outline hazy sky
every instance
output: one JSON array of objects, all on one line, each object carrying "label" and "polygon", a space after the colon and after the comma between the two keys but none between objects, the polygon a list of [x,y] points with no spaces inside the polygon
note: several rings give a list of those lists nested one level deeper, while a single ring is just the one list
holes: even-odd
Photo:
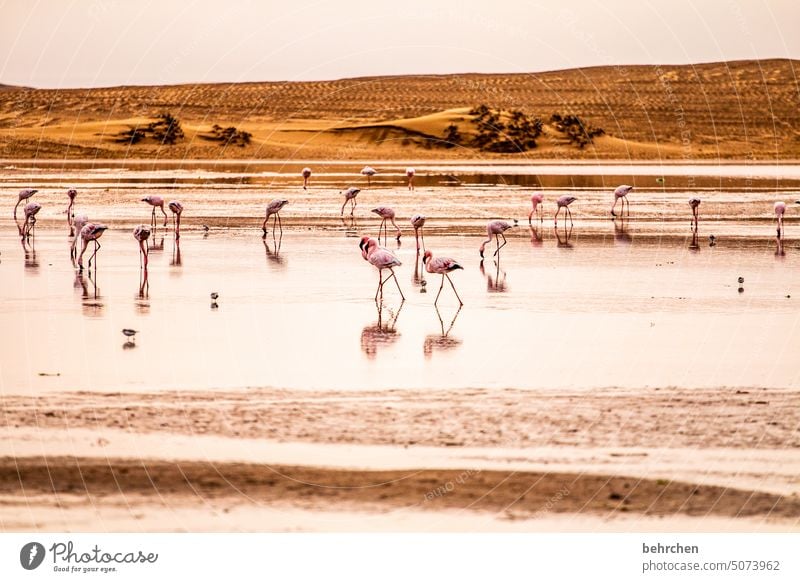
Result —
[{"label": "hazy sky", "polygon": [[0,83],[45,87],[70,87],[234,81],[329,79],[373,75],[474,72],[530,72],[600,64],[685,63],[772,57],[800,58],[800,0],[288,0],[0,0]]}]

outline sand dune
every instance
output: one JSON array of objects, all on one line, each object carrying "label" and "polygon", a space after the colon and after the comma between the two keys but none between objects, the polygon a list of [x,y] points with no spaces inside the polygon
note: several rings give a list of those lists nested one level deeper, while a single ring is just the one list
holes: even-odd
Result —
[{"label": "sand dune", "polygon": [[[276,158],[393,158],[503,157],[467,148],[442,149],[435,144],[444,126],[463,112],[481,103],[503,110],[519,109],[547,120],[553,113],[575,114],[607,133],[585,149],[550,139],[542,139],[537,148],[515,157],[581,159],[783,159],[800,157],[800,114],[797,107],[796,60],[763,60],[695,65],[600,67],[531,74],[478,74],[427,76],[378,77],[312,82],[284,82],[56,90],[9,88],[0,92],[0,156],[7,158],[43,157]],[[133,146],[115,143],[111,137],[131,126],[145,121],[162,111],[169,111],[181,119],[187,139],[171,147],[152,143]],[[199,138],[215,124],[236,126],[253,134],[251,146],[222,147]]]}]

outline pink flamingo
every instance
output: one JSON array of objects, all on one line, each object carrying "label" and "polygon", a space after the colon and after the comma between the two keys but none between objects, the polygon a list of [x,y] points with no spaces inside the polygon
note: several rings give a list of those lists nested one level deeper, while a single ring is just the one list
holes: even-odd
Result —
[{"label": "pink flamingo", "polygon": [[383,228],[385,240],[388,236],[386,221],[390,221],[397,231],[396,240],[401,239],[401,231],[395,220],[395,211],[389,207],[378,207],[370,211],[376,214],[383,219],[382,220],[379,229],[379,235],[378,240],[380,240],[380,233]]},{"label": "pink flamingo", "polygon": [[266,209],[266,215],[262,225],[263,236],[266,236],[267,230],[266,225],[270,216],[274,215],[273,222],[273,236],[275,233],[276,222],[280,230],[282,236],[282,225],[279,213],[282,208],[289,202],[287,199],[275,199],[269,203]]},{"label": "pink flamingo", "polygon": [[625,210],[625,205],[627,202],[628,208],[628,216],[630,212],[629,202],[626,196],[633,190],[633,186],[627,185],[619,185],[614,191],[614,202],[611,209],[611,213],[612,217],[616,217],[615,210],[616,205],[619,200],[623,201],[622,202],[622,208],[621,215]]},{"label": "pink flamingo", "polygon": [[408,190],[413,191],[414,187],[413,182],[415,174],[415,169],[411,167],[410,167],[406,169],[406,175],[408,179]]},{"label": "pink flamingo", "polygon": [[433,274],[442,274],[441,284],[434,303],[436,305],[442,290],[445,278],[448,280],[459,302],[460,306],[463,306],[463,302],[460,298],[452,281],[449,276],[449,273],[455,270],[464,268],[460,264],[453,259],[442,257],[433,258],[431,250],[424,253],[423,262],[427,272]]},{"label": "pink flamingo", "polygon": [[369,166],[365,166],[361,171],[360,173],[363,175],[367,176],[368,180],[368,187],[372,186],[371,185],[371,177],[377,174],[377,171],[373,168]]},{"label": "pink flamingo", "polygon": [[173,219],[175,234],[176,239],[180,238],[180,225],[181,215],[184,208],[182,204],[178,201],[171,201],[168,203],[168,207],[173,214]]},{"label": "pink flamingo", "polygon": [[67,215],[67,220],[70,231],[69,236],[74,236],[73,219],[74,218],[73,211],[74,202],[77,195],[77,189],[68,189],[67,194],[69,201],[67,208],[64,210]]},{"label": "pink flamingo", "polygon": [[417,252],[420,248],[420,238],[422,241],[422,247],[424,250],[424,237],[423,228],[425,224],[426,220],[426,216],[419,214],[412,217],[410,221],[414,229],[415,235]]},{"label": "pink flamingo", "polygon": [[695,230],[697,230],[699,221],[699,207],[701,203],[701,199],[697,197],[693,197],[689,199],[688,203],[692,211],[693,218],[692,219],[692,225]]},{"label": "pink flamingo", "polygon": [[538,215],[540,219],[540,222],[543,221],[542,208],[539,206],[543,207],[543,200],[544,198],[543,193],[536,192],[531,197],[532,210],[529,214],[529,224],[531,224],[531,219],[534,214],[538,211]]},{"label": "pink flamingo", "polygon": [[308,167],[304,167],[306,168],[303,168],[301,173],[303,178],[303,190],[307,190],[308,183],[310,178],[312,174],[312,170]]},{"label": "pink flamingo", "polygon": [[777,222],[777,237],[781,238],[783,231],[783,220],[784,214],[786,210],[786,203],[782,201],[777,201],[774,205],[774,210]]},{"label": "pink flamingo", "polygon": [[164,201],[162,197],[156,196],[147,196],[141,200],[151,205],[152,207],[151,225],[155,227],[156,221],[156,208],[160,208],[161,212],[163,213],[164,219],[163,226],[166,227],[167,225],[167,215],[164,209]]},{"label": "pink flamingo", "polygon": [[[487,232],[488,238],[481,244],[479,252],[482,259],[484,255],[485,246],[491,242],[492,236],[495,237],[497,248],[493,255],[496,256],[502,247],[506,245],[507,242],[503,232],[513,227],[509,223],[501,220],[496,220],[488,222],[487,226]],[[499,242],[499,237],[503,238],[502,246]]]},{"label": "pink flamingo", "polygon": [[80,234],[82,241],[82,249],[78,260],[78,264],[81,272],[83,269],[82,259],[88,245],[92,240],[95,244],[94,252],[89,259],[88,266],[91,269],[92,261],[101,247],[98,240],[108,227],[101,224],[91,223],[87,223],[80,232]]},{"label": "pink flamingo", "polygon": [[557,219],[561,209],[564,208],[566,212],[565,213],[565,225],[566,223],[566,216],[569,216],[571,226],[573,224],[571,212],[568,206],[578,199],[576,197],[569,195],[563,195],[557,199],[557,211],[554,218],[554,224],[557,225]]},{"label": "pink flamingo", "polygon": [[[390,278],[394,279],[403,302],[405,298],[395,274],[393,268],[402,264],[396,256],[387,249],[378,246],[378,242],[374,239],[367,237],[362,237],[359,244],[363,257],[377,269],[379,274],[379,283],[375,298],[377,302],[379,293],[382,298],[383,290],[383,286]],[[388,269],[391,274],[384,281],[382,274],[383,269]]]},{"label": "pink flamingo", "polygon": [[[361,190],[354,187],[350,187],[343,192],[345,199],[341,211],[340,216],[343,216],[344,210],[349,201],[351,205],[351,211],[350,215],[353,216],[355,208],[357,204],[356,198],[358,194]],[[339,193],[342,194],[342,192]]]},{"label": "pink flamingo", "polygon": [[28,199],[35,194],[39,190],[33,189],[24,189],[18,193],[18,200],[14,208],[14,212],[13,216],[15,221],[17,220],[17,208],[22,201]]},{"label": "pink flamingo", "polygon": [[133,232],[133,237],[139,242],[140,258],[140,270],[143,266],[146,271],[148,264],[149,247],[147,243],[151,233],[150,227],[145,225],[138,225]]},{"label": "pink flamingo", "polygon": [[77,255],[76,248],[78,239],[83,228],[89,221],[88,216],[84,214],[74,217],[73,221],[74,233],[74,237],[71,246],[71,250],[70,255],[72,259]]},{"label": "pink flamingo", "polygon": [[22,232],[22,237],[29,237],[32,231],[35,226],[37,213],[41,210],[41,204],[34,202],[30,202],[25,205],[24,209],[25,221],[23,225]]}]

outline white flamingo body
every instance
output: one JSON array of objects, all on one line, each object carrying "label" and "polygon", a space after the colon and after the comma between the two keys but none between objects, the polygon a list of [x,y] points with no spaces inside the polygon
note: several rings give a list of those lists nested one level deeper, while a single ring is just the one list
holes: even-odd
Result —
[{"label": "white flamingo body", "polygon": [[[481,258],[483,258],[486,245],[491,242],[493,236],[495,237],[497,248],[493,255],[496,256],[502,247],[506,245],[507,241],[503,233],[512,227],[512,225],[505,221],[499,220],[489,221],[487,225],[487,234],[488,238],[481,244],[479,251]],[[499,242],[501,236],[503,240],[502,246]]]},{"label": "white flamingo body", "polygon": [[574,196],[568,195],[563,195],[557,199],[557,211],[554,218],[554,224],[557,225],[557,219],[560,212],[563,207],[565,210],[565,223],[567,215],[569,217],[571,226],[573,223],[571,213],[569,206],[578,199]]},{"label": "white flamingo body", "polygon": [[133,232],[133,237],[139,242],[140,258],[140,269],[142,265],[142,257],[143,259],[143,265],[146,270],[148,263],[149,247],[147,243],[151,233],[150,227],[146,225],[138,225]]},{"label": "white flamingo body", "polygon": [[41,205],[36,202],[28,202],[24,208],[24,212],[25,220],[22,231],[23,236],[29,236],[36,223],[36,216],[41,209]]},{"label": "white flamingo body", "polygon": [[173,214],[173,219],[175,234],[175,239],[180,238],[180,227],[181,215],[184,209],[184,207],[181,202],[177,201],[170,201],[167,206]]},{"label": "white flamingo body", "polygon": [[282,208],[289,203],[288,199],[274,199],[267,205],[266,209],[265,218],[262,224],[262,230],[265,236],[267,231],[266,226],[270,216],[274,215],[273,220],[273,233],[274,235],[276,224],[279,228],[282,235],[282,225],[279,214]]},{"label": "white flamingo body", "polygon": [[687,201],[692,211],[692,225],[695,230],[698,228],[699,218],[699,207],[701,203],[701,199],[698,197],[692,197]]},{"label": "white flamingo body", "polygon": [[152,206],[151,223],[154,227],[156,219],[156,209],[159,208],[163,214],[164,219],[163,226],[166,227],[167,225],[167,215],[164,208],[164,199],[159,196],[151,196],[153,195],[144,197],[141,201],[145,202]]},{"label": "white flamingo body", "polygon": [[17,208],[22,201],[27,200],[35,194],[39,190],[33,189],[24,189],[19,192],[18,196],[18,200],[14,208],[13,218],[16,222],[17,216]]},{"label": "white flamingo body", "polygon": [[349,202],[351,205],[351,217],[353,214],[355,208],[357,204],[356,198],[361,190],[358,188],[353,187],[349,187],[343,192],[345,199],[341,211],[340,215],[343,215],[345,207]]},{"label": "white flamingo body", "polygon": [[422,247],[424,250],[424,235],[423,228],[425,224],[426,220],[425,216],[420,214],[416,214],[409,220],[415,232],[416,247],[418,251],[420,248],[420,238],[422,242]]},{"label": "white flamingo body", "polygon": [[783,233],[783,222],[784,216],[786,209],[786,203],[782,201],[777,201],[774,205],[774,212],[776,217],[777,225],[777,235],[779,239]]},{"label": "white flamingo body", "polygon": [[363,175],[367,176],[368,180],[368,186],[372,185],[371,184],[371,177],[377,174],[377,171],[373,168],[369,166],[365,166],[361,171],[360,173]]},{"label": "white flamingo body", "polygon": [[627,195],[633,190],[633,186],[627,185],[619,185],[614,191],[614,201],[611,210],[611,215],[616,218],[615,208],[618,201],[622,200],[622,209],[621,213],[625,211],[625,204],[628,203],[628,216],[630,212],[629,203],[627,199]]},{"label": "white flamingo body", "polygon": [[442,274],[442,279],[441,284],[434,303],[436,305],[442,290],[445,278],[449,281],[454,292],[460,304],[463,305],[463,302],[458,294],[452,281],[449,276],[450,272],[463,268],[458,262],[451,258],[443,257],[438,257],[434,258],[431,251],[426,251],[423,258],[423,263],[427,272],[434,274]]},{"label": "white flamingo body", "polygon": [[[379,246],[377,240],[367,237],[363,237],[360,241],[359,245],[363,257],[378,270],[379,280],[378,288],[375,297],[376,302],[380,293],[382,297],[383,286],[385,282],[392,278],[394,279],[403,301],[405,298],[393,269],[398,266],[402,265],[401,261],[389,250]],[[390,276],[384,280],[381,272],[387,268],[390,272]]]},{"label": "white flamingo body", "polygon": [[[398,241],[401,237],[401,231],[395,220],[395,211],[389,207],[378,207],[370,211],[376,214],[382,219],[379,229],[379,235],[378,239],[380,240],[380,233],[382,229],[386,232],[386,224],[389,220],[396,229],[396,238]],[[388,237],[388,234],[384,235]]]},{"label": "white flamingo body", "polygon": [[95,248],[93,253],[89,260],[88,265],[90,268],[92,262],[100,248],[100,245],[98,240],[107,229],[107,226],[95,223],[88,223],[80,230],[80,236],[82,240],[82,249],[78,260],[78,264],[81,270],[83,269],[82,259],[88,245],[92,240],[95,244]]},{"label": "white flamingo body", "polygon": [[538,192],[531,195],[531,202],[532,208],[529,214],[529,225],[531,222],[532,216],[538,212],[540,222],[543,221],[542,210],[543,203],[544,197],[543,193]]},{"label": "white flamingo body", "polygon": [[406,175],[408,179],[408,190],[414,191],[414,187],[413,182],[415,174],[415,169],[411,167],[410,167],[406,169]]}]

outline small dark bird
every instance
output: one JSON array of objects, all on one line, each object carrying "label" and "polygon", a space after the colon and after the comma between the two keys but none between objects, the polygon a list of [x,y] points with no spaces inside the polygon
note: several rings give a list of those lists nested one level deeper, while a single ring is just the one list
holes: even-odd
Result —
[{"label": "small dark bird", "polygon": [[134,337],[138,333],[137,330],[129,329],[130,328],[126,328],[122,330],[123,335],[127,337]]},{"label": "small dark bird", "polygon": [[219,295],[217,292],[212,292],[210,295],[211,299],[215,301],[218,299]]},{"label": "small dark bird", "polygon": [[744,278],[740,276],[739,278],[738,276],[738,282],[739,284],[743,284],[744,282]]},{"label": "small dark bird", "polygon": [[203,223],[202,228],[205,232],[208,232],[210,230],[208,226],[204,224]]},{"label": "small dark bird", "polygon": [[712,234],[713,235],[709,235],[709,246],[715,246],[716,242],[716,237]]}]

